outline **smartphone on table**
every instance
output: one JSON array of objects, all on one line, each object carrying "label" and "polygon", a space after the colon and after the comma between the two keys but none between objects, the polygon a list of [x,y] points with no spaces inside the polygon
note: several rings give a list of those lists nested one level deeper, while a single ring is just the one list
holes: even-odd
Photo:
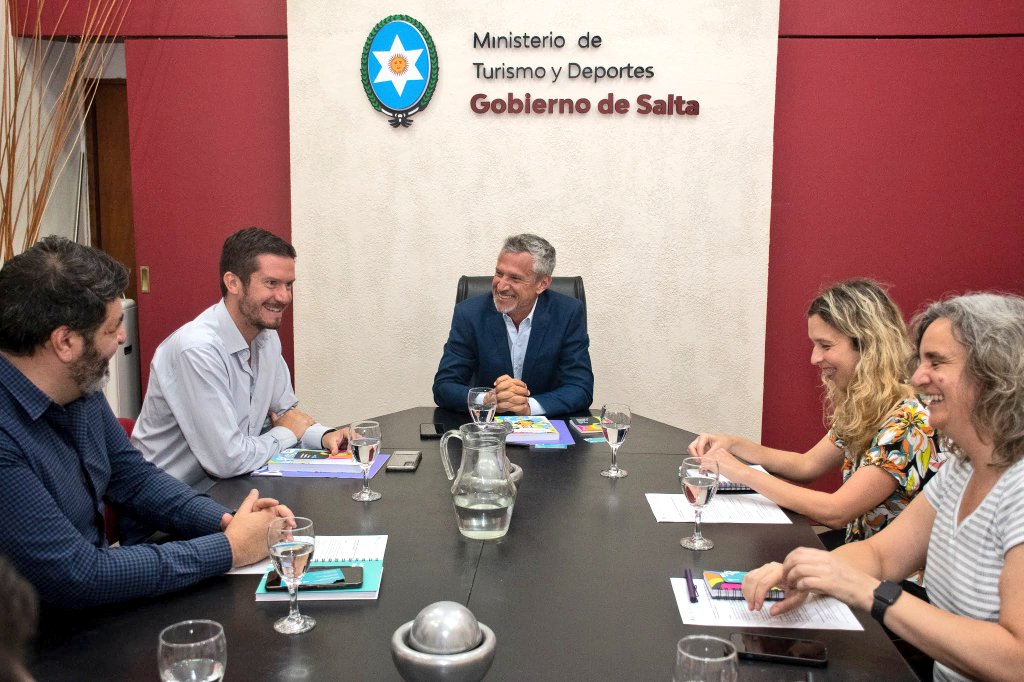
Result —
[{"label": "smartphone on table", "polygon": [[414,472],[417,468],[420,462],[422,455],[421,451],[417,450],[395,450],[391,454],[386,465],[386,470],[390,472]]},{"label": "smartphone on table", "polygon": [[444,425],[440,423],[420,423],[420,439],[440,439],[445,431]]},{"label": "smartphone on table", "polygon": [[827,646],[822,642],[817,640],[792,638],[748,633],[734,633],[729,637],[737,650],[738,658],[745,659],[822,667],[827,665]]},{"label": "smartphone on table", "polygon": [[[298,587],[299,591],[326,590],[334,590],[360,587],[363,582],[363,568],[359,566],[336,566],[310,569],[304,576]],[[287,591],[287,587],[281,580],[280,575],[274,572],[267,579],[265,587],[266,591]]]}]

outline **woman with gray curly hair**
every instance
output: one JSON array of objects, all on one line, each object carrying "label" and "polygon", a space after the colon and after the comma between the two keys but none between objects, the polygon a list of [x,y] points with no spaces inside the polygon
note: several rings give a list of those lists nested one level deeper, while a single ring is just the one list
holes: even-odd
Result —
[{"label": "woman with gray curly hair", "polygon": [[[1018,679],[1024,664],[1024,297],[975,293],[935,303],[915,319],[918,365],[911,380],[929,403],[931,423],[953,442],[953,455],[925,489],[889,527],[863,542],[847,545],[830,553],[804,548],[791,552],[782,564],[770,563],[748,574],[742,589],[751,609],[761,609],[768,589],[779,583],[787,590],[787,597],[770,608],[775,616],[802,604],[809,593],[827,594],[868,612],[896,634],[935,659],[934,675],[937,680]],[[896,582],[926,563],[930,604],[900,590]]]}]

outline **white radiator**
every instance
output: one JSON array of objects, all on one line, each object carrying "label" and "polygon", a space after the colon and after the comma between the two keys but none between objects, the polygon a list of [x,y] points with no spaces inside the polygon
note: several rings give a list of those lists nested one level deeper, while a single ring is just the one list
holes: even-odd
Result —
[{"label": "white radiator", "polygon": [[124,326],[127,338],[126,343],[120,346],[110,362],[110,378],[104,391],[112,410],[117,417],[137,418],[141,409],[141,394],[137,315],[137,307],[135,301],[130,299],[122,299],[122,306],[124,314]]}]

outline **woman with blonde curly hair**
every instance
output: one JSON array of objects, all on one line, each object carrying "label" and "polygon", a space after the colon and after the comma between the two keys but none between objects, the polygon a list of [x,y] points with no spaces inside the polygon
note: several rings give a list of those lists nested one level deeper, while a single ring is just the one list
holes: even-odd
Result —
[{"label": "woman with blonde curly hair", "polygon": [[[862,279],[838,283],[824,290],[811,304],[808,311],[808,334],[813,344],[811,363],[819,367],[826,392],[828,433],[805,454],[769,448],[736,435],[702,434],[689,445],[690,454],[717,459],[721,473],[731,481],[746,485],[784,507],[804,515],[834,529],[845,528],[844,542],[861,541],[885,527],[905,508],[938,468],[941,458],[926,410],[906,381],[906,361],[913,352],[900,311],[885,291],[874,281]],[[844,484],[833,493],[810,490],[788,481],[807,482],[841,466]],[[737,458],[762,466],[768,473],[746,465]]]}]

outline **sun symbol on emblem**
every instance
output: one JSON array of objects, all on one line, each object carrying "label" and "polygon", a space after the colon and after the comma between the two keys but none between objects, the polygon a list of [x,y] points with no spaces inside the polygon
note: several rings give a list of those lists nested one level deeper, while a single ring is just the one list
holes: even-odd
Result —
[{"label": "sun symbol on emblem", "polygon": [[406,58],[403,54],[394,54],[388,62],[389,70],[396,75],[401,75],[408,69],[408,62]]},{"label": "sun symbol on emblem", "polygon": [[391,15],[379,21],[368,35],[363,47],[363,55],[360,71],[361,82],[371,105],[377,111],[389,116],[388,123],[395,128],[407,128],[412,122],[411,117],[426,108],[434,93],[438,76],[437,54],[433,41],[425,27],[413,18],[405,15]]}]

